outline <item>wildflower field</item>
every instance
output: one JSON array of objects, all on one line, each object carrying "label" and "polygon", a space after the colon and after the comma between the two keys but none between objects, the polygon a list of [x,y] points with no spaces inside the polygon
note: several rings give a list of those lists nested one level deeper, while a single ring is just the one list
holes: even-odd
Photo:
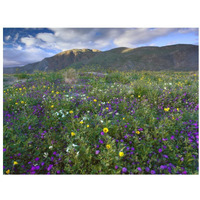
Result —
[{"label": "wildflower field", "polygon": [[26,74],[24,82],[16,82],[10,85],[4,84],[3,111],[3,174],[9,174],[198,174],[199,169],[198,162],[198,146],[199,142],[198,129],[198,72],[149,72],[145,71],[119,72],[115,71],[105,74],[80,72],[76,83],[66,83],[62,72]]}]

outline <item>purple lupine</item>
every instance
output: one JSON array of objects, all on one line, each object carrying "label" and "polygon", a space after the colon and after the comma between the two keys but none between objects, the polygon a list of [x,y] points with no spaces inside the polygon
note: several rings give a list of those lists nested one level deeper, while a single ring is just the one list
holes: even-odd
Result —
[{"label": "purple lupine", "polygon": [[158,151],[159,151],[160,154],[162,151],[161,147]]}]

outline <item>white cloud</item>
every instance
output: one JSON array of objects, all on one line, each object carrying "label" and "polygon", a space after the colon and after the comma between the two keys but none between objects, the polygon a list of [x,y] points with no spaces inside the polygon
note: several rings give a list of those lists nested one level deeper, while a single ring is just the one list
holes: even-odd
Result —
[{"label": "white cloud", "polygon": [[7,41],[11,39],[11,36],[9,35],[7,36],[5,36],[5,40]]},{"label": "white cloud", "polygon": [[114,44],[118,46],[133,47],[138,45],[139,44],[150,42],[154,39],[168,34],[172,32],[176,31],[176,29],[170,28],[148,29],[150,28],[141,28],[137,29],[125,29],[123,33],[121,33],[118,37],[114,39]]},{"label": "white cloud", "polygon": [[16,42],[19,37],[19,33],[16,33],[15,37],[14,38],[13,42]]},{"label": "white cloud", "polygon": [[3,66],[6,67],[12,67],[21,66],[35,62],[40,61],[46,57],[49,57],[54,55],[54,53],[50,53],[43,50],[39,48],[32,47],[28,48],[23,48],[20,46],[16,46],[18,47],[10,48],[4,48],[3,57],[4,55],[3,62]]},{"label": "white cloud", "polygon": [[32,36],[28,36],[30,37],[22,37],[21,40],[22,44],[23,43],[28,47],[33,46],[37,46],[38,40]]},{"label": "white cloud", "polygon": [[179,28],[178,32],[181,33],[185,34],[186,33],[195,32],[193,33],[198,34],[198,28]]}]

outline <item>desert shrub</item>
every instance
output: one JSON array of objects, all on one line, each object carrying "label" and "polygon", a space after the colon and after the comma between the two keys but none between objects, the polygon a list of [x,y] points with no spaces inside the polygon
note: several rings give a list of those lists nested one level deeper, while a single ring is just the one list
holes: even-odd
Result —
[{"label": "desert shrub", "polygon": [[67,69],[63,74],[63,76],[65,83],[69,84],[73,84],[77,82],[79,77],[79,75],[75,69],[71,68]]},{"label": "desert shrub", "polygon": [[14,76],[19,79],[26,79],[30,77],[30,75],[25,73],[21,73],[19,74],[15,74]]}]

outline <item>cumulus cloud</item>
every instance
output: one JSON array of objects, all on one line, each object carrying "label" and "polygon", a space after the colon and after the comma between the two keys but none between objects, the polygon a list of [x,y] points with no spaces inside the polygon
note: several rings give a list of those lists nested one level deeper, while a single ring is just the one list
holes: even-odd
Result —
[{"label": "cumulus cloud", "polygon": [[11,39],[11,36],[9,35],[5,37],[6,42],[7,41]]},{"label": "cumulus cloud", "polygon": [[47,57],[53,56],[54,54],[55,53],[50,53],[43,50],[39,48],[33,48],[35,47],[27,48],[23,48],[20,46],[16,46],[18,47],[10,48],[4,48],[3,53],[3,66],[6,67],[12,67],[21,66],[35,62],[40,61],[44,58]]},{"label": "cumulus cloud", "polygon": [[128,29],[124,30],[122,34],[121,34],[115,39],[114,40],[114,44],[118,45],[116,46],[121,46],[134,47],[140,44],[151,42],[156,38],[164,36],[168,34],[176,31],[176,29],[170,28],[151,29],[148,28],[141,28],[137,29]]},{"label": "cumulus cloud", "polygon": [[64,50],[76,48],[93,48],[100,49],[105,48],[109,46],[118,47],[124,46],[129,47],[134,47],[138,45],[151,42],[156,38],[162,37],[171,33],[176,32],[183,33],[196,32],[198,29],[170,28],[49,28],[54,33],[39,33],[34,37],[30,36],[21,38],[21,42],[28,46],[35,46],[43,48],[48,48],[60,50]]}]

